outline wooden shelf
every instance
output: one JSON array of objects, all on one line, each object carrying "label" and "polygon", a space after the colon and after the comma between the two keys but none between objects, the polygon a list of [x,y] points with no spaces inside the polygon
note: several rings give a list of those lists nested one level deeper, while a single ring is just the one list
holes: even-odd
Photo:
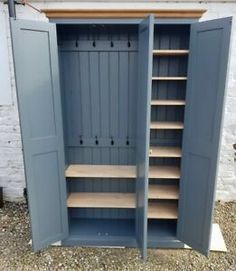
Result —
[{"label": "wooden shelf", "polygon": [[162,179],[179,179],[180,177],[180,168],[175,166],[150,166],[149,169],[149,178]]},{"label": "wooden shelf", "polygon": [[65,19],[65,18],[69,19],[74,18],[78,19],[79,18],[98,19],[103,19],[107,18],[109,19],[114,18],[118,19],[125,18],[123,19],[132,18],[146,18],[149,14],[153,14],[157,19],[163,18],[167,18],[171,19],[176,18],[195,18],[199,19],[203,14],[207,10],[203,9],[168,9],[152,8],[136,9],[134,5],[134,7],[130,9],[124,8],[119,9],[115,8],[97,9],[85,8],[79,9],[73,8],[51,8],[41,9],[41,12],[45,13],[48,18],[61,18]]},{"label": "wooden shelf", "polygon": [[168,122],[160,121],[162,122],[157,121],[155,122],[151,122],[150,127],[150,129],[183,129],[184,127],[183,123],[181,122]]},{"label": "wooden shelf", "polygon": [[149,187],[148,194],[148,198],[151,199],[178,199],[179,197],[179,189],[177,185],[173,185],[155,184],[150,184]]},{"label": "wooden shelf", "polygon": [[65,173],[66,177],[76,177],[95,178],[136,178],[136,166],[113,165],[82,165],[74,164],[72,165],[71,165],[67,168]]},{"label": "wooden shelf", "polygon": [[149,202],[148,209],[148,218],[157,219],[177,219],[178,217],[177,207],[177,203],[173,202]]},{"label": "wooden shelf", "polygon": [[177,147],[160,146],[156,147],[152,146],[154,147],[150,147],[149,153],[149,157],[181,157],[181,148]]},{"label": "wooden shelf", "polygon": [[180,105],[178,106],[182,105],[185,105],[185,101],[183,100],[173,100],[167,99],[169,100],[153,100],[151,101],[151,105],[174,105],[172,106]]},{"label": "wooden shelf", "polygon": [[178,80],[176,81],[183,80],[187,80],[187,77],[172,77],[166,76],[168,77],[152,77],[152,80]]},{"label": "wooden shelf", "polygon": [[84,208],[135,208],[136,202],[135,194],[133,193],[95,193],[80,192],[76,193],[71,193],[67,199],[67,206],[77,208],[77,207]]},{"label": "wooden shelf", "polygon": [[180,56],[187,55],[189,54],[189,50],[153,50],[153,55],[162,56]]}]

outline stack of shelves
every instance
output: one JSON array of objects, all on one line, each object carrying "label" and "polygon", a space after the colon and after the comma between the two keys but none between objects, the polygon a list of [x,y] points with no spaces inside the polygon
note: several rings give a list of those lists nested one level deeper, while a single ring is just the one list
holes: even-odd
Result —
[{"label": "stack of shelves", "polygon": [[[169,159],[181,159],[181,145],[174,146],[158,144],[158,143],[152,145],[152,140],[150,140],[149,165],[149,175],[148,204],[148,219],[157,220],[178,220],[178,209],[179,187],[178,183],[180,178],[180,163],[177,163],[177,165],[166,162]],[[184,128],[183,120],[179,121],[171,121],[163,119],[161,121],[153,120],[153,117],[150,124],[151,131],[156,130],[156,132],[160,131],[175,130],[182,131]],[[157,107],[181,107],[185,106],[185,100],[181,99],[162,99],[156,98],[151,100],[151,110],[157,110]],[[189,50],[153,50],[154,62],[159,60],[163,57],[171,58],[172,57],[184,57],[188,56]],[[159,81],[168,83],[170,81],[187,81],[187,76],[152,76],[153,83],[158,83]],[[157,164],[150,162],[155,159],[161,159],[162,162]],[[167,98],[171,95],[166,94]]]},{"label": "stack of shelves", "polygon": [[[135,193],[131,193],[97,192],[73,192],[69,194],[67,200],[67,206],[70,208],[126,208],[128,209],[137,207],[135,205],[136,200],[135,197]],[[87,180],[94,179],[95,182],[97,178],[114,178],[135,180],[136,176],[136,166],[112,165],[83,165],[75,164],[73,165],[69,165],[65,172],[66,178],[86,178]]]},{"label": "stack of shelves", "polygon": [[[135,244],[135,222],[133,218],[125,218],[129,215],[133,213],[136,207],[136,196],[135,192],[126,191],[111,189],[104,189],[100,183],[110,183],[110,186],[118,182],[134,182],[136,178],[136,166],[124,165],[110,165],[76,164],[70,164],[66,169],[65,174],[68,184],[67,204],[69,217],[69,238],[65,241],[65,245],[73,243],[75,239],[81,245],[107,245],[111,244],[121,246],[123,242],[131,245]],[[118,214],[115,218],[111,217],[111,213]],[[94,189],[95,186],[99,189]]]}]

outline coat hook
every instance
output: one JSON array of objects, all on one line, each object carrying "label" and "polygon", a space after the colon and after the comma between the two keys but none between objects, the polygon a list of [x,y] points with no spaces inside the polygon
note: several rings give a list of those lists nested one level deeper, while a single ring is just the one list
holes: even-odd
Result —
[{"label": "coat hook", "polygon": [[94,39],[93,43],[93,47],[96,47],[96,43]]},{"label": "coat hook", "polygon": [[111,47],[114,47],[114,44],[112,40],[111,43]]},{"label": "coat hook", "polygon": [[114,141],[112,135],[111,138],[111,145],[114,145]]},{"label": "coat hook", "polygon": [[95,136],[95,140],[96,138],[95,143],[97,146],[99,143],[97,136]]},{"label": "coat hook", "polygon": [[129,145],[129,136],[127,136],[126,145]]},{"label": "coat hook", "polygon": [[131,47],[130,36],[130,31],[128,29],[128,39],[127,46],[130,47]]},{"label": "coat hook", "polygon": [[80,135],[80,144],[82,145],[83,144],[82,135]]},{"label": "coat hook", "polygon": [[78,40],[76,40],[75,45],[77,48],[78,46]]}]

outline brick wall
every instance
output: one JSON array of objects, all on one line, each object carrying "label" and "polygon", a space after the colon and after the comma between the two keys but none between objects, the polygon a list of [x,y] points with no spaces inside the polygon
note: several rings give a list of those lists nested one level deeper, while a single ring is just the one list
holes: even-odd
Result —
[{"label": "brick wall", "polygon": [[[14,75],[12,60],[10,36],[7,15],[8,13],[6,5],[0,4],[0,16],[5,16],[7,31],[8,51],[10,66],[11,70],[12,104],[7,106],[0,106],[0,186],[4,186],[4,197],[8,200],[21,200],[25,184],[21,146],[19,122],[17,108]],[[228,81],[226,93],[226,99],[223,128],[222,140],[220,150],[220,161],[218,174],[217,191],[216,198],[227,201],[236,199],[236,162],[234,162],[234,152],[232,146],[236,141],[236,27],[233,28],[229,69]],[[205,20],[229,16],[236,16],[236,4],[232,3],[221,3],[217,4],[211,3],[207,4],[189,3],[136,3],[135,7],[146,8],[150,7],[161,8],[203,8],[208,10],[201,20]],[[114,7],[133,8],[134,3],[74,3],[64,2],[40,3],[38,2],[33,4],[40,8],[52,7],[77,8],[81,7],[90,8],[105,8]],[[17,6],[17,18],[37,20],[47,20],[44,14],[40,14],[27,7]]]}]

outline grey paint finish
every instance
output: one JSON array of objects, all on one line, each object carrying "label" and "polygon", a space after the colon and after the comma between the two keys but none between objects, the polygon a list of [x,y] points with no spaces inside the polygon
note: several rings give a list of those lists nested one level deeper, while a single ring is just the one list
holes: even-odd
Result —
[{"label": "grey paint finish", "polygon": [[[136,247],[135,228],[135,221],[132,219],[91,219],[71,218],[70,221],[70,235],[63,243],[66,245],[95,246],[123,246],[130,247],[128,246]],[[96,225],[96,227],[93,226]]]},{"label": "grey paint finish", "polygon": [[181,172],[180,189],[179,214],[177,237],[182,241],[190,246],[206,255],[208,254],[210,241],[216,174],[218,155],[218,148],[220,136],[225,84],[227,68],[229,44],[230,38],[231,18],[227,18],[193,24],[191,29],[190,48],[190,57],[187,88],[184,135],[183,138],[183,152]]},{"label": "grey paint finish", "polygon": [[33,247],[36,251],[54,242],[60,240],[66,237],[68,233],[67,211],[66,204],[66,191],[64,173],[64,149],[60,93],[58,63],[56,30],[54,25],[46,23],[18,20],[11,20],[11,25],[17,89],[18,102],[22,137],[24,156],[25,171],[27,184],[32,232]]},{"label": "grey paint finish", "polygon": [[[136,106],[136,84],[134,78],[137,74],[137,52],[102,52],[98,51],[90,52],[70,52],[60,52],[61,56],[63,82],[63,91],[65,99],[65,122],[66,146],[71,147],[93,148],[101,150],[103,148],[116,148],[120,147],[127,148],[135,147]],[[114,141],[114,145],[111,145],[111,136]],[[129,145],[127,145],[127,138],[130,140]],[[81,139],[84,141],[81,145]],[[96,145],[96,138],[98,141]]]},{"label": "grey paint finish", "polygon": [[154,27],[153,26],[154,17],[151,14],[147,19],[143,20],[139,26],[139,52],[138,89],[137,117],[139,121],[137,123],[137,169],[136,192],[137,199],[136,206],[136,233],[138,246],[140,247],[142,257],[146,259],[147,251],[147,200],[148,180],[149,154],[150,120],[150,103],[151,99],[152,77],[152,56]]},{"label": "grey paint finish", "polygon": [[[137,26],[106,26],[96,25],[92,26],[80,25],[72,26],[58,26],[59,48],[62,88],[64,100],[64,121],[67,162],[71,164],[107,164],[136,165],[136,117],[137,105],[136,101],[137,81]],[[126,179],[103,179],[73,178],[67,182],[69,192],[135,192],[135,180]],[[86,218],[109,218],[113,219],[134,218],[134,210],[114,208],[75,208],[69,212],[69,217]],[[115,142],[111,146],[111,136]],[[113,40],[113,47],[110,46]],[[127,146],[127,136],[129,141]],[[98,141],[96,145],[96,136]]]},{"label": "grey paint finish", "polygon": [[[63,90],[65,101],[65,106],[64,110],[66,131],[66,146],[71,147],[81,147],[76,150],[81,153],[90,149],[96,150],[100,153],[105,149],[109,150],[121,148],[127,149],[132,153],[135,146],[136,128],[136,94],[137,84],[135,78],[137,78],[137,27],[111,26],[104,27],[95,25],[94,27],[88,26],[58,27],[61,69]],[[111,136],[114,141],[114,145],[111,145]],[[107,163],[107,161],[98,161],[98,163]],[[127,145],[127,136],[129,141],[129,145]],[[111,47],[111,41],[113,41],[113,47]],[[130,47],[127,45],[130,40]],[[96,136],[98,141],[96,145]],[[136,164],[133,160],[132,164]],[[81,145],[81,138],[83,142]]]}]

